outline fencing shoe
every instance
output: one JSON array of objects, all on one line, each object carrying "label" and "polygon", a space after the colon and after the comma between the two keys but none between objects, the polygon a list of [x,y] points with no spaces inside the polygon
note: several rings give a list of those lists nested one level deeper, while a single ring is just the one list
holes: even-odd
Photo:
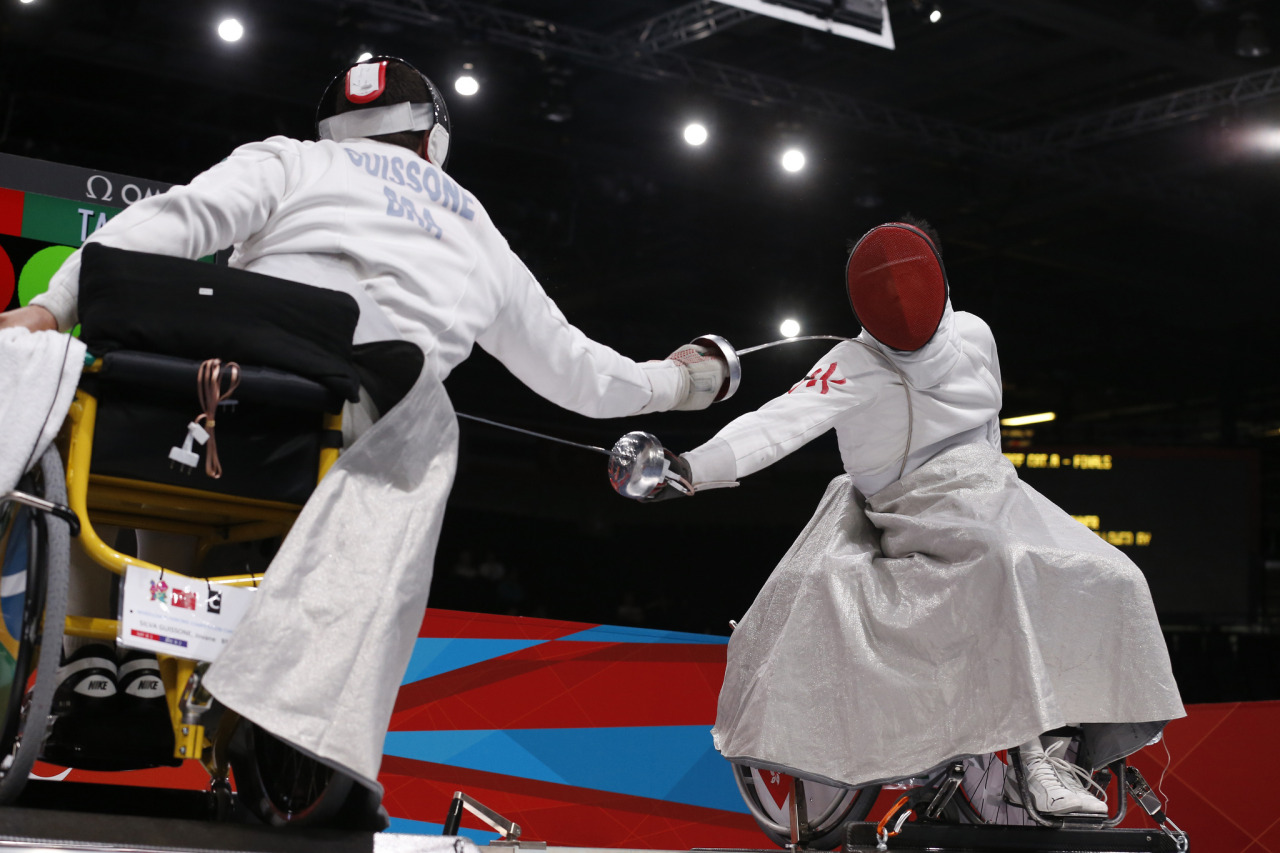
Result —
[{"label": "fencing shoe", "polygon": [[1066,759],[1067,751],[1072,739],[1064,736],[1042,736],[1041,741],[1049,760],[1057,769],[1059,778],[1068,789],[1082,796],[1083,800],[1082,812],[1092,815],[1108,815],[1107,794],[1103,787],[1094,782],[1092,775],[1088,770]]},{"label": "fencing shoe", "polygon": [[[1068,738],[1052,738],[1049,748],[1045,749],[1038,737],[1020,747],[1020,759],[1036,811],[1045,815],[1059,816],[1073,814],[1104,816],[1109,812],[1106,803],[1088,791],[1084,782],[1101,791],[1085,770],[1061,758],[1060,753],[1065,750]],[[1014,767],[1006,770],[1005,785],[1005,796],[1013,804],[1022,805]]]},{"label": "fencing shoe", "polygon": [[117,711],[117,668],[114,649],[104,644],[94,643],[83,646],[68,657],[59,668],[51,713],[54,719],[42,751],[43,760],[66,767],[78,767],[88,769],[104,769],[102,751],[113,752],[114,728]]},{"label": "fencing shoe", "polygon": [[121,658],[118,669],[119,738],[127,744],[138,766],[154,766],[174,763],[174,734],[158,662],[154,654],[136,650],[127,650]]}]

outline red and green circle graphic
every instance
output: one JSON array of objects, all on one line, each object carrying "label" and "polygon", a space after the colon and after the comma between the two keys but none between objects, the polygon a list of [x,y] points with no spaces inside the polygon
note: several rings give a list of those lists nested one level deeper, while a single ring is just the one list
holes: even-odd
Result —
[{"label": "red and green circle graphic", "polygon": [[56,245],[47,247],[36,252],[23,267],[18,279],[18,289],[19,301],[22,306],[27,306],[32,298],[47,291],[52,277],[70,255],[74,253],[75,249],[67,246]]}]

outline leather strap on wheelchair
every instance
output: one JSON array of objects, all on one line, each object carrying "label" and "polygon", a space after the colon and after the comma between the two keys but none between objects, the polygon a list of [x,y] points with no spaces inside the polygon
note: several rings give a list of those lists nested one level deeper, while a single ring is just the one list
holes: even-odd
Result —
[{"label": "leather strap on wheelchair", "polygon": [[222,471],[217,452],[215,431],[217,406],[233,393],[240,381],[240,367],[234,362],[228,362],[225,367],[229,382],[228,386],[224,392],[221,387],[224,366],[220,359],[205,360],[200,366],[197,377],[197,393],[203,411],[197,418],[208,434],[206,449],[205,471],[208,476],[216,479],[221,477]]}]

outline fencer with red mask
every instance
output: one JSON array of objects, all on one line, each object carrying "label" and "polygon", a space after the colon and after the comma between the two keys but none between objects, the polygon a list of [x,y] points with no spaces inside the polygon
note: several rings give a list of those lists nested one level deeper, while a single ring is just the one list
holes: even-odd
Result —
[{"label": "fencer with red mask", "polygon": [[[845,471],[831,482],[810,522],[772,573],[732,635],[713,738],[720,753],[735,762],[850,788],[926,775],[956,758],[1019,747],[1029,792],[1042,815],[1107,813],[1086,771],[1128,755],[1159,736],[1168,721],[1185,715],[1145,578],[1128,558],[1020,480],[1000,448],[1001,377],[996,345],[988,325],[975,315],[953,309],[938,240],[927,223],[916,220],[881,224],[859,239],[845,266],[848,295],[862,332],[834,347],[777,398],[729,423],[706,443],[670,461],[674,476],[646,498],[660,501],[737,482],[834,429]],[[1012,771],[1005,782],[1009,801],[1022,803]]]}]

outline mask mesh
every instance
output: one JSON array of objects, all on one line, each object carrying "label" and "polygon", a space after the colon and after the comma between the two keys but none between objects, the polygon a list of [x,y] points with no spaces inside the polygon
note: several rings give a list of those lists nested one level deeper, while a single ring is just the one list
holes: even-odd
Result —
[{"label": "mask mesh", "polygon": [[946,278],[940,261],[927,237],[911,226],[892,224],[877,227],[864,236],[851,255],[847,268],[847,284],[851,304],[859,321],[877,340],[894,349],[908,351],[920,349],[930,340],[940,323],[947,299]]}]

